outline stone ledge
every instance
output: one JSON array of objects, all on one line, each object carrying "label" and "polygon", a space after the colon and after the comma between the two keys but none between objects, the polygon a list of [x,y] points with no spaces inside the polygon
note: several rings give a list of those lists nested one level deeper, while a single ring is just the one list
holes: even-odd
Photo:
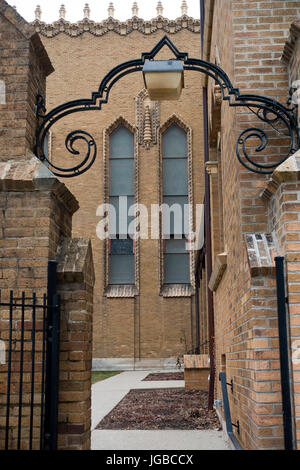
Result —
[{"label": "stone ledge", "polygon": [[15,160],[0,162],[0,191],[13,191],[17,192],[32,191],[52,191],[61,203],[65,206],[69,213],[73,215],[79,208],[78,202],[71,192],[69,190],[64,183],[60,182],[54,174],[35,156],[28,150],[27,151],[23,158],[19,158]]},{"label": "stone ledge", "polygon": [[138,290],[136,286],[134,285],[111,285],[106,288],[104,295],[109,298],[133,298],[138,295]]},{"label": "stone ledge", "polygon": [[218,172],[218,161],[207,161],[205,164],[206,172],[210,175],[217,174]]},{"label": "stone ledge", "polygon": [[288,64],[290,61],[294,51],[295,45],[297,40],[300,36],[300,19],[298,19],[291,24],[289,37],[285,44],[283,52],[281,59],[284,63]]},{"label": "stone ledge", "polygon": [[160,295],[167,298],[170,297],[190,297],[194,294],[194,290],[192,286],[188,284],[169,284],[171,285],[166,285],[162,286],[161,290]]},{"label": "stone ledge", "polygon": [[266,234],[262,233],[260,234],[254,233],[256,234],[245,234],[244,237],[246,245],[248,260],[251,276],[254,277],[272,275],[275,273],[275,263],[274,259],[278,254],[271,234]]},{"label": "stone ledge", "polygon": [[288,182],[293,182],[300,181],[300,149],[294,154],[292,155],[280,165],[276,168],[268,181],[267,181],[265,189],[260,194],[261,198],[268,201],[277,190],[281,183]]},{"label": "stone ledge", "polygon": [[221,253],[216,256],[216,258],[215,265],[208,284],[210,290],[214,292],[216,291],[222,279],[222,278],[227,266],[227,253]]},{"label": "stone ledge", "polygon": [[94,286],[95,277],[93,265],[91,242],[89,239],[77,238],[72,239],[68,238],[64,238],[59,246],[57,254],[57,277],[60,282],[76,282],[81,283],[87,281],[90,285]]}]

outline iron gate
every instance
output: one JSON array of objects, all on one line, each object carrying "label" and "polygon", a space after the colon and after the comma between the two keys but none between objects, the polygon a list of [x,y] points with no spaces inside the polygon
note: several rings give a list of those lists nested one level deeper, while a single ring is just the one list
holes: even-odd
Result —
[{"label": "iron gate", "polygon": [[0,293],[0,341],[4,351],[2,363],[0,367],[0,396],[1,402],[0,423],[0,448],[7,450],[33,449],[48,450],[56,450],[57,444],[58,378],[59,345],[60,304],[59,296],[56,291],[56,261],[48,261],[48,286],[47,293],[38,297],[35,292],[29,294],[24,292],[15,294],[13,291]]}]

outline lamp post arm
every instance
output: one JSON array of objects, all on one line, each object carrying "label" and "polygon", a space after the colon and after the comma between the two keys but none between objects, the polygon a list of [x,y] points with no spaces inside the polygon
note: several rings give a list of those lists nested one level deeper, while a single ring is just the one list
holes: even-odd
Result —
[{"label": "lamp post arm", "polygon": [[[35,151],[36,156],[43,161],[46,161],[56,176],[65,177],[71,177],[80,175],[87,171],[95,161],[97,153],[97,148],[95,140],[91,134],[84,130],[74,130],[67,135],[65,141],[66,148],[71,155],[80,159],[79,163],[67,168],[56,165],[47,158],[44,147],[47,134],[54,124],[64,117],[74,113],[102,109],[102,105],[108,103],[110,92],[113,86],[121,79],[129,74],[142,71],[145,60],[153,60],[163,47],[168,47],[177,60],[183,61],[184,71],[196,71],[210,76],[220,87],[223,101],[227,101],[230,107],[245,107],[253,113],[262,124],[262,128],[254,126],[242,131],[238,137],[236,144],[236,155],[241,164],[250,171],[263,174],[269,174],[300,147],[300,138],[295,109],[288,108],[277,101],[264,96],[251,94],[241,94],[238,88],[233,86],[227,74],[218,65],[196,58],[190,58],[186,52],[180,52],[168,36],[164,36],[154,47],[150,52],[142,53],[141,58],[124,62],[118,65],[108,72],[100,83],[98,91],[93,92],[90,99],[80,99],[67,102],[46,113],[43,97],[39,93],[36,103],[36,114],[38,121],[36,136]],[[276,162],[268,162],[268,153],[265,161],[249,154],[248,144],[250,139],[259,139],[255,149],[256,153],[264,152],[269,142],[269,134],[273,138],[274,131],[280,137],[288,140],[287,149],[283,155],[279,155]],[[87,147],[86,153],[83,158],[75,147],[76,141],[84,141]],[[271,127],[271,133],[267,132],[266,126]]]}]

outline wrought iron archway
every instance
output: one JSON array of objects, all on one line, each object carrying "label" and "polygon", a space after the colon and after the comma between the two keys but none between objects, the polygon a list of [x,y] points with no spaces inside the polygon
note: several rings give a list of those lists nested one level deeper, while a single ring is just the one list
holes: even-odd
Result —
[{"label": "wrought iron archway", "polygon": [[[80,112],[94,110],[101,110],[103,104],[108,103],[109,95],[114,84],[127,75],[136,72],[142,71],[146,59],[153,60],[158,53],[164,46],[168,46],[177,59],[183,61],[184,69],[201,72],[213,78],[220,87],[223,101],[228,101],[230,107],[246,107],[259,118],[262,123],[267,124],[279,135],[289,138],[288,149],[284,156],[275,163],[269,163],[258,161],[248,154],[247,143],[250,138],[258,138],[260,143],[256,147],[256,152],[262,152],[267,146],[269,138],[266,130],[258,127],[249,127],[241,132],[236,143],[236,155],[241,164],[249,170],[260,174],[269,174],[300,147],[300,137],[297,123],[296,106],[291,109],[286,107],[277,101],[267,97],[253,94],[241,94],[238,88],[234,88],[227,74],[218,65],[196,58],[189,58],[188,53],[180,52],[168,36],[164,36],[150,52],[142,53],[141,58],[125,62],[112,69],[103,79],[97,92],[93,92],[90,99],[83,99],[67,102],[46,113],[45,104],[42,95],[37,96],[36,114],[39,121],[36,137],[35,153],[40,160],[46,161],[56,176],[65,177],[71,177],[79,175],[87,171],[95,161],[97,153],[96,143],[92,135],[83,130],[76,130],[69,133],[65,140],[66,149],[74,156],[81,154],[73,145],[79,140],[84,141],[87,146],[87,151],[83,159],[71,168],[62,168],[49,161],[44,152],[44,143],[48,132],[57,121],[70,114]],[[278,130],[278,125],[285,129]]]}]

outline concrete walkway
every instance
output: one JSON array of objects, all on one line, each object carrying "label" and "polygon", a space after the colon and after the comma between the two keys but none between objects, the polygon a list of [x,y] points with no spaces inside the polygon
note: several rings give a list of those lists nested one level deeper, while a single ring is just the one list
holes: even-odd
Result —
[{"label": "concrete walkway", "polygon": [[129,431],[125,430],[96,430],[95,427],[122,399],[131,389],[160,388],[180,388],[184,387],[184,381],[142,381],[151,371],[129,371],[117,375],[103,381],[97,383],[92,386],[92,449],[95,450],[230,450],[224,439],[223,431],[199,430],[192,431],[180,430],[144,430],[133,430]]}]

